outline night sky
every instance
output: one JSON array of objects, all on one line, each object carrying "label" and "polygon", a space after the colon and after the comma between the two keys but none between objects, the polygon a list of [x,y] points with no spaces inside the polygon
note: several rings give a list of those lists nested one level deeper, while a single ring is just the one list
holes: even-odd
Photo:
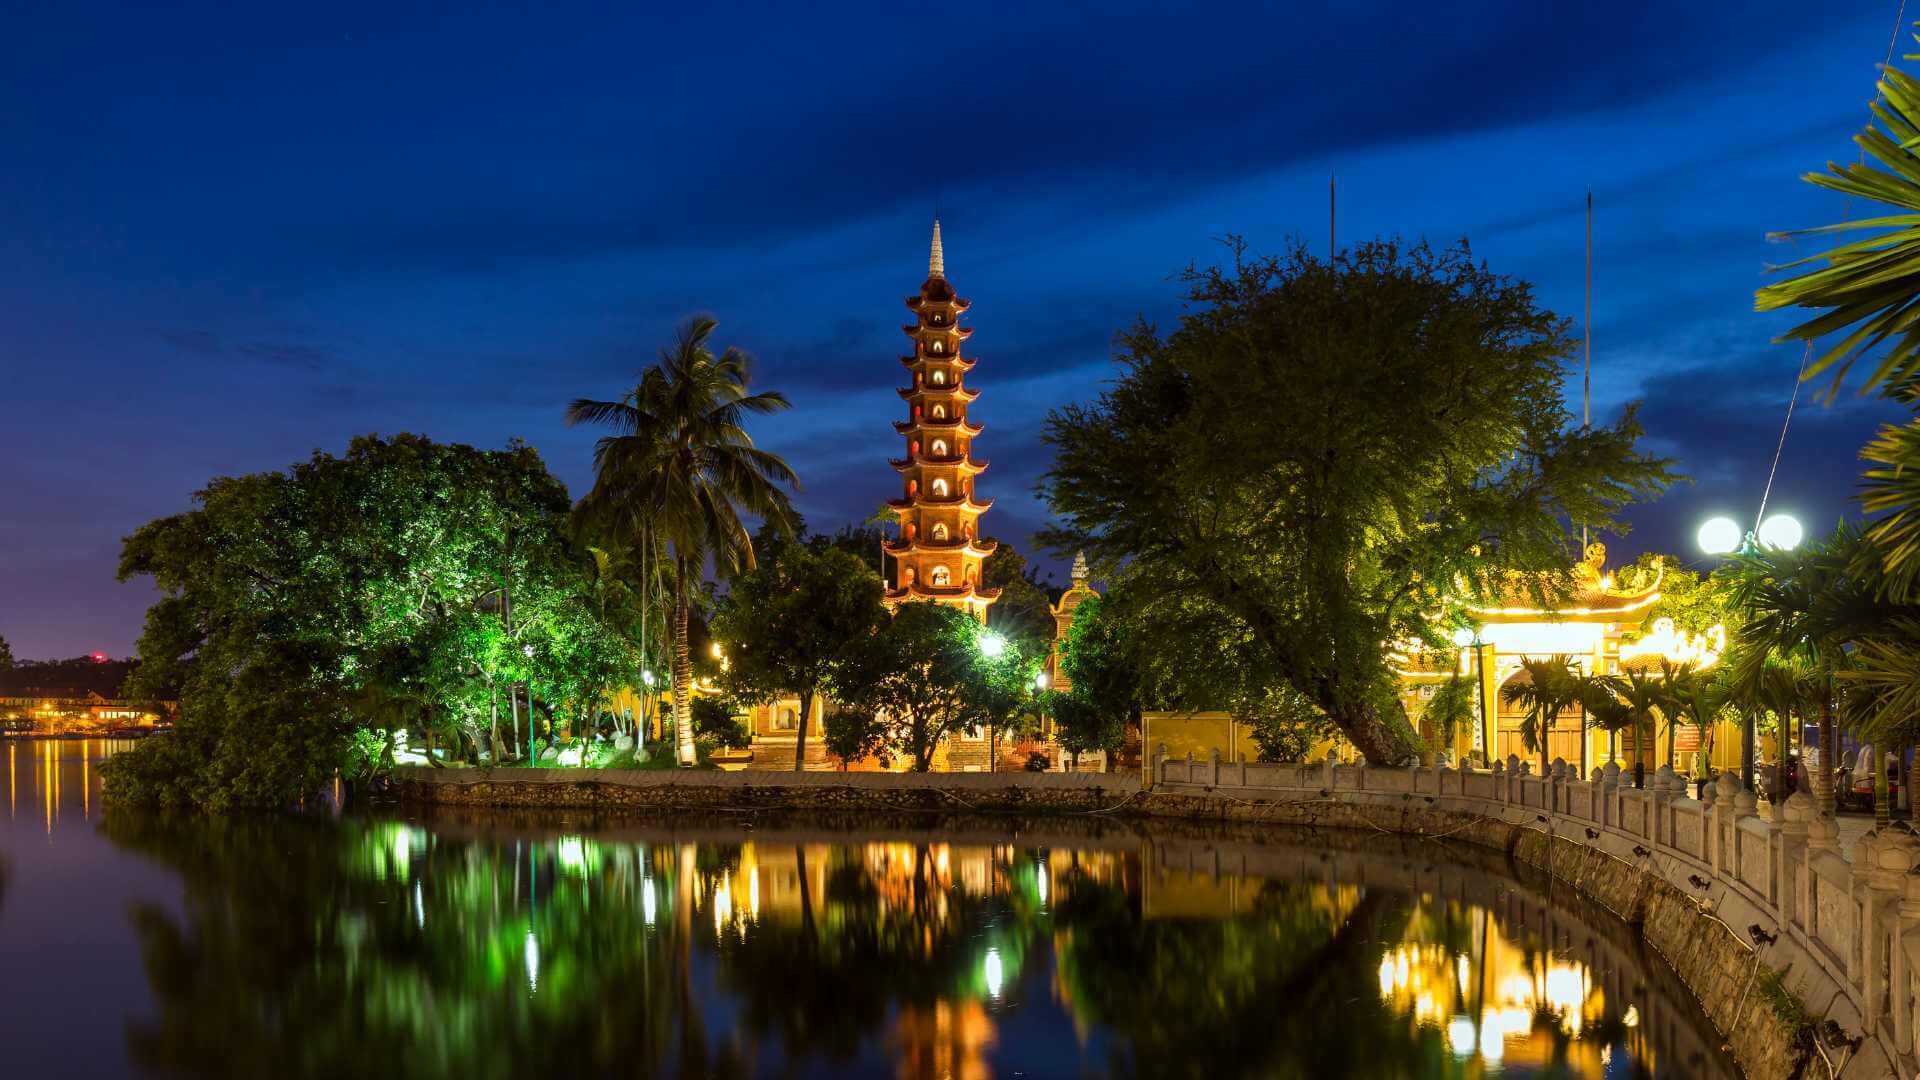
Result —
[{"label": "night sky", "polygon": [[[1786,323],[1750,312],[1766,264],[1792,256],[1764,233],[1839,219],[1843,201],[1797,179],[1835,157],[1849,161],[1893,21],[1893,5],[1533,3],[1278,5],[1268,10],[988,4],[720,8],[693,14],[454,5],[441,14],[244,4],[200,11],[6,4],[0,45],[0,631],[23,658],[131,651],[150,588],[112,580],[119,539],[147,519],[181,510],[210,476],[281,467],[361,433],[411,431],[490,447],[523,436],[578,495],[587,487],[592,434],[560,423],[571,397],[616,397],[688,312],[709,311],[796,408],[753,429],[802,474],[801,509],[821,529],[864,517],[896,488],[902,301],[924,279],[929,218],[941,213],[949,276],[972,307],[990,531],[1023,546],[1045,515],[1031,488],[1048,460],[1037,436],[1047,408],[1098,392],[1114,332],[1141,313],[1167,324],[1180,308],[1173,274],[1233,232],[1272,252],[1298,237],[1325,248],[1328,173],[1339,174],[1339,237],[1467,238],[1495,270],[1533,280],[1550,308],[1580,318],[1584,191],[1597,200],[1593,386],[1600,418],[1639,398],[1653,443],[1696,481],[1635,512],[1636,531],[1614,548],[1691,550],[1691,526],[1712,512],[1752,519],[1800,354],[1770,340]],[[1796,415],[1771,504],[1821,529],[1848,510],[1861,446],[1886,407],[1849,398]]]}]

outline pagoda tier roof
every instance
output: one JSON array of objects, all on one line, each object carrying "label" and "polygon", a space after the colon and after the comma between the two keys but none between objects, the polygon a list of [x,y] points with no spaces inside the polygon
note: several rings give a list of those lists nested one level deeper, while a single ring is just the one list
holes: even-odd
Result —
[{"label": "pagoda tier roof", "polygon": [[966,402],[972,402],[980,396],[980,391],[968,388],[958,382],[953,384],[924,384],[918,387],[897,388],[897,394],[903,399],[910,399],[916,396],[937,396],[942,398],[957,397]]},{"label": "pagoda tier roof", "polygon": [[903,331],[910,337],[918,339],[922,332],[945,335],[950,334],[956,335],[963,340],[971,337],[975,328],[958,326],[924,326],[915,324],[903,326]]},{"label": "pagoda tier roof", "polygon": [[980,557],[990,556],[997,548],[998,542],[992,539],[980,539],[968,540],[963,538],[946,541],[937,541],[926,539],[888,541],[883,546],[886,553],[897,557],[918,554],[951,554],[961,552]]},{"label": "pagoda tier roof", "polygon": [[938,433],[950,432],[957,430],[966,432],[970,437],[979,435],[984,429],[982,425],[967,423],[956,417],[936,420],[923,417],[916,421],[894,421],[893,426],[897,433],[904,436],[923,429],[928,429]]},{"label": "pagoda tier roof", "polygon": [[1617,583],[1613,575],[1603,573],[1605,546],[1591,544],[1587,558],[1573,567],[1570,573],[1548,574],[1511,574],[1497,586],[1493,596],[1481,603],[1465,605],[1476,616],[1490,622],[1536,621],[1541,620],[1580,622],[1621,622],[1636,618],[1660,599],[1665,566],[1649,581]]},{"label": "pagoda tier roof", "polygon": [[964,601],[982,606],[988,605],[1000,597],[1002,589],[982,589],[970,584],[942,587],[930,586],[916,581],[910,586],[888,591],[884,598],[891,603],[916,600],[935,601]]},{"label": "pagoda tier roof", "polygon": [[988,461],[973,458],[970,454],[966,457],[938,458],[923,454],[906,458],[890,459],[889,463],[896,471],[904,473],[918,466],[953,467],[970,474],[977,474],[986,470],[989,465]]},{"label": "pagoda tier roof", "polygon": [[953,508],[975,513],[983,513],[992,506],[994,500],[990,498],[982,502],[976,502],[968,495],[962,494],[939,498],[923,494],[912,499],[889,499],[886,504],[897,512],[908,512],[918,507]]},{"label": "pagoda tier roof", "polygon": [[911,355],[899,357],[900,361],[905,367],[910,369],[925,363],[949,363],[958,366],[964,371],[970,371],[977,363],[976,359],[953,354],[949,356],[945,355],[935,356],[915,356]]},{"label": "pagoda tier roof", "polygon": [[956,296],[944,279],[931,279],[923,286],[921,295],[905,297],[905,303],[908,308],[918,310],[929,301],[944,305],[950,305],[959,311],[965,311],[972,305],[970,300]]}]

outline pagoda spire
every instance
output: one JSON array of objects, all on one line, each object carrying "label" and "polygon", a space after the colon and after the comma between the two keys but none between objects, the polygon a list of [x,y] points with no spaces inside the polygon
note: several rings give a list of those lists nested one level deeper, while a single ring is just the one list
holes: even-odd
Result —
[{"label": "pagoda spire", "polygon": [[944,257],[942,245],[940,224],[937,217],[933,220],[929,265],[929,278],[944,278]]}]

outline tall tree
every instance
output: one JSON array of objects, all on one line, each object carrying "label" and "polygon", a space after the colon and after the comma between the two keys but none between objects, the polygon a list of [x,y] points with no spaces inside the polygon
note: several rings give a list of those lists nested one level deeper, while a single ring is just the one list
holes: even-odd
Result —
[{"label": "tall tree", "polygon": [[985,632],[974,618],[952,607],[926,602],[902,604],[885,627],[851,655],[845,679],[854,706],[885,714],[891,723],[890,741],[893,747],[911,760],[913,772],[927,772],[940,742],[958,733],[977,731],[992,720],[991,695],[981,691],[985,676],[980,640]]},{"label": "tall tree", "polygon": [[781,457],[756,447],[744,427],[747,417],[783,411],[791,403],[775,391],[750,392],[750,361],[744,352],[731,346],[716,358],[708,344],[717,321],[698,315],[683,324],[676,339],[626,396],[614,401],[577,399],[566,409],[567,424],[590,424],[613,429],[595,445],[595,484],[581,504],[582,513],[605,529],[634,537],[654,537],[669,550],[673,571],[673,658],[671,677],[678,761],[685,767],[695,763],[690,701],[692,670],[686,631],[692,592],[708,560],[724,578],[756,564],[753,545],[743,514],[783,525],[793,512],[784,486],[797,487],[797,478]]},{"label": "tall tree", "polygon": [[[344,762],[357,728],[388,731],[402,722],[434,723],[433,704],[460,697],[459,682],[517,686],[552,658],[527,656],[525,647],[547,633],[572,594],[576,563],[565,539],[566,492],[526,445],[491,452],[402,435],[356,439],[342,457],[320,453],[284,472],[217,479],[196,495],[192,510],[144,525],[123,544],[120,575],[151,577],[162,597],[149,611],[129,696],[158,698],[177,685],[183,710],[175,735],[114,758],[107,783],[117,798],[210,807],[283,805],[320,788]],[[521,612],[509,633],[505,617],[508,594]]]},{"label": "tall tree", "polygon": [[881,629],[887,619],[880,578],[855,555],[835,547],[779,544],[755,569],[737,576],[717,608],[712,631],[726,648],[730,663],[722,675],[722,685],[739,701],[765,702],[791,692],[799,697],[794,769],[803,770],[813,703],[827,690],[845,658]]},{"label": "tall tree", "polygon": [[1494,595],[1522,572],[1535,582],[1570,563],[1569,521],[1619,533],[1623,506],[1659,491],[1672,479],[1668,464],[1634,449],[1640,430],[1631,408],[1614,423],[1583,429],[1562,403],[1561,384],[1572,344],[1564,321],[1537,306],[1529,285],[1492,274],[1466,251],[1370,241],[1327,263],[1297,247],[1281,258],[1253,258],[1235,241],[1232,267],[1188,271],[1190,309],[1170,335],[1142,322],[1120,337],[1118,377],[1097,401],[1052,412],[1044,436],[1057,455],[1041,486],[1066,527],[1044,537],[1057,551],[1083,548],[1109,565],[1130,560],[1133,580],[1149,593],[1174,598],[1250,636],[1271,659],[1262,677],[1288,684],[1323,710],[1370,762],[1393,765],[1411,760],[1418,742],[1390,689],[1389,645],[1411,639],[1443,647],[1449,601]]}]

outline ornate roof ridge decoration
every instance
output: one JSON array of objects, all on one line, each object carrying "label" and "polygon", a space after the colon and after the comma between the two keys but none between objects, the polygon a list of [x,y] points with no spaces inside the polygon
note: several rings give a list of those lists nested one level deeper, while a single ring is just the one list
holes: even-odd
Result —
[{"label": "ornate roof ridge decoration", "polygon": [[1605,573],[1606,546],[1596,541],[1587,547],[1584,558],[1567,570],[1572,586],[1562,604],[1544,606],[1539,596],[1552,590],[1531,588],[1555,572],[1547,571],[1530,574],[1518,571],[1507,574],[1505,583],[1497,589],[1497,597],[1490,603],[1462,603],[1462,608],[1479,615],[1492,616],[1586,617],[1621,615],[1643,609],[1659,601],[1665,570],[1664,559],[1660,562],[1651,584],[1618,585],[1614,576]]}]

